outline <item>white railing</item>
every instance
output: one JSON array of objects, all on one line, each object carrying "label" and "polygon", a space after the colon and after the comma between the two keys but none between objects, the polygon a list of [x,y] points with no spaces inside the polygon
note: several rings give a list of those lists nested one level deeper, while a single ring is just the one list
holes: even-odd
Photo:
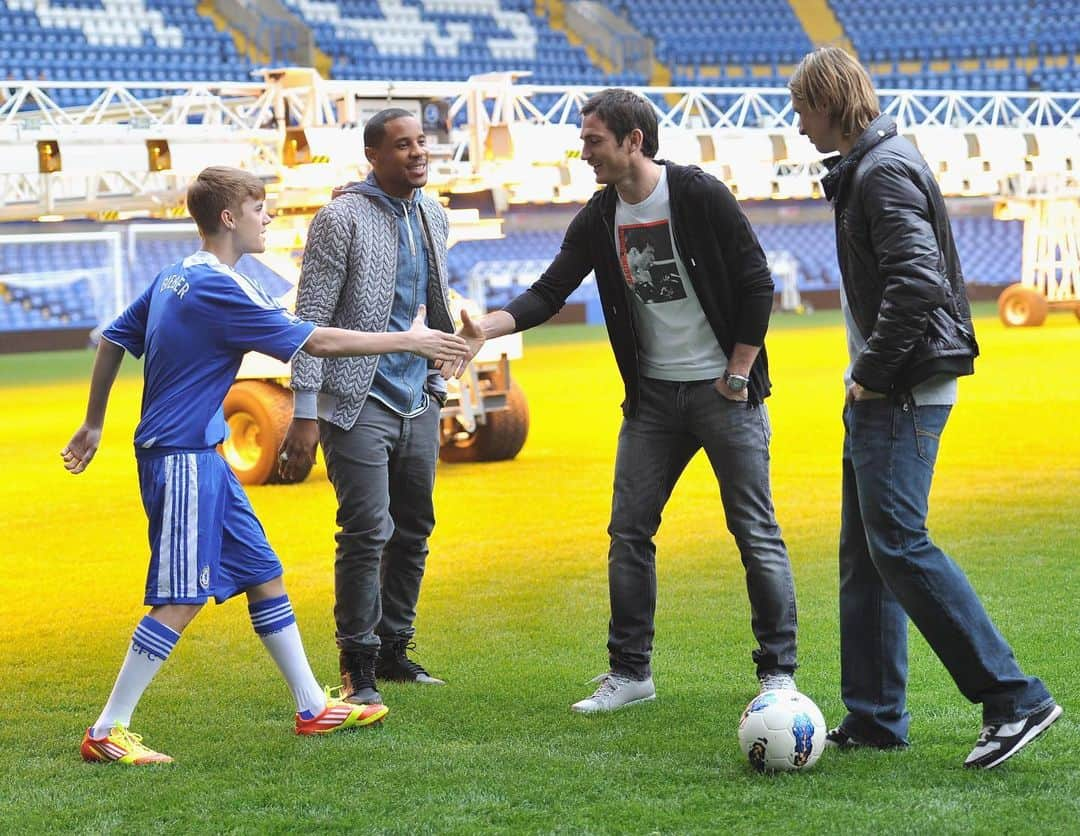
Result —
[{"label": "white railing", "polygon": [[[580,106],[601,87],[528,84],[527,73],[492,73],[461,82],[323,80],[311,70],[265,71],[263,82],[118,82],[0,81],[0,125],[87,125],[124,122],[144,129],[192,123],[226,125],[249,130],[264,127],[272,118],[299,127],[332,125],[350,121],[349,100],[446,98],[454,116],[467,106],[472,92],[479,89],[488,105],[486,113],[470,114],[481,120],[506,121],[525,120],[543,124],[577,124]],[[878,92],[885,112],[894,116],[902,128],[941,126],[957,129],[988,127],[1029,128],[1053,127],[1080,130],[1080,92],[927,90],[883,89]],[[786,88],[671,86],[637,88],[651,99],[662,126],[702,129],[726,128],[783,130],[797,127]],[[52,93],[64,89],[92,92],[91,103],[61,108]],[[150,100],[136,94],[148,90],[166,90],[166,96]],[[298,72],[310,76],[309,84],[295,84]],[[555,99],[541,108],[533,102],[537,97]]]}]

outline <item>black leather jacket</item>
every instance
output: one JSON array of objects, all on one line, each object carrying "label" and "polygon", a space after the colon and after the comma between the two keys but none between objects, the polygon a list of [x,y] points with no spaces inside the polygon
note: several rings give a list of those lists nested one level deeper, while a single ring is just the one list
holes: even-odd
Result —
[{"label": "black leather jacket", "polygon": [[854,321],[868,345],[853,364],[852,378],[871,391],[900,394],[936,374],[971,375],[978,350],[964,283],[944,200],[926,161],[909,141],[897,135],[895,120],[882,114],[870,124],[847,156],[825,160],[830,171],[822,181],[826,196],[834,205],[838,257],[844,288]]}]

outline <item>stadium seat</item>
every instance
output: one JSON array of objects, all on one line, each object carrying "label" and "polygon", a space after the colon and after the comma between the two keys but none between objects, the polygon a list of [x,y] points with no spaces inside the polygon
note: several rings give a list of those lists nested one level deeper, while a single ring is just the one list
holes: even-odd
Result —
[{"label": "stadium seat", "polygon": [[[80,7],[56,4],[13,3],[0,7],[0,33],[11,36],[18,49],[6,50],[13,65],[7,74],[16,77],[47,80],[140,80],[146,68],[171,65],[177,68],[161,80],[194,79],[220,81],[246,77],[253,64],[238,53],[230,35],[218,32],[210,18],[195,13],[195,2],[162,0],[131,0],[124,5],[122,14],[113,7],[106,9],[95,3]],[[87,94],[81,91],[57,90],[54,98],[63,106],[87,101]],[[147,96],[158,91],[141,91],[137,95]]]}]

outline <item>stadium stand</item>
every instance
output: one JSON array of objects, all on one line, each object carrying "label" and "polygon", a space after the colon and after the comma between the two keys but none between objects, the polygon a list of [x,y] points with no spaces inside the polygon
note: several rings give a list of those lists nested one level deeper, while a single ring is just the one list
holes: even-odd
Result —
[{"label": "stadium stand", "polygon": [[872,61],[895,60],[926,60],[1013,57],[1025,55],[1034,33],[1035,15],[1029,14],[1030,0],[986,0],[976,3],[963,0],[903,0],[867,3],[859,0],[830,0],[830,4],[863,60]]},{"label": "stadium stand", "polygon": [[[529,70],[535,83],[644,85],[648,79],[636,72],[607,73],[537,12],[534,0],[290,0],[287,4],[310,26],[320,49],[332,59],[332,77],[351,79],[387,77],[430,80],[462,80],[473,74],[501,70]],[[862,59],[874,66],[876,82],[883,87],[986,90],[1073,89],[1080,84],[1080,25],[1074,0],[830,0],[829,4]],[[120,66],[126,81],[242,80],[249,77],[254,64],[239,52],[229,32],[219,32],[192,0],[10,0],[0,6],[0,77],[79,81],[115,78]],[[793,63],[813,46],[787,0],[604,0],[605,5],[655,42],[655,59],[672,69],[672,83],[744,86],[784,86]],[[83,91],[55,90],[60,106],[80,103]],[[161,91],[149,88],[142,95],[155,96]]]},{"label": "stadium stand", "polygon": [[876,83],[883,87],[978,90],[1075,89],[1080,77],[1074,58],[1080,47],[1080,28],[1074,0],[895,0],[829,0],[830,6],[862,59],[872,64],[884,62],[887,68],[875,72]]},{"label": "stadium stand", "polygon": [[797,61],[813,47],[787,0],[605,0],[608,7],[631,22],[638,30],[654,40],[656,60],[672,67],[672,81],[679,84],[718,84],[764,86],[783,86],[787,76],[780,67]]},{"label": "stadium stand", "polygon": [[[216,30],[211,20],[198,14],[193,0],[30,0],[9,0],[0,6],[0,78],[63,81],[113,80],[163,82],[249,79],[252,64],[238,53],[230,34]],[[86,91],[58,88],[52,94],[61,107],[86,103]],[[159,89],[145,89],[140,94],[151,98],[162,94]]]},{"label": "stadium stand", "polygon": [[99,243],[64,243],[48,247],[26,246],[6,246],[0,249],[0,330],[28,330],[54,328],[91,328],[97,325],[97,275],[107,262],[105,247]]},{"label": "stadium stand", "polygon": [[457,81],[479,73],[516,70],[532,72],[531,81],[542,84],[607,84],[640,85],[646,83],[642,75],[631,73],[609,75],[592,63],[583,48],[571,45],[564,33],[554,30],[543,16],[537,15],[532,0],[426,0],[421,6],[401,0],[342,0],[338,3],[321,0],[292,0],[287,4],[306,21],[314,33],[318,47],[333,58],[333,78],[359,79],[391,77],[435,81]]},{"label": "stadium stand", "polygon": [[[528,0],[288,0],[287,5],[309,25],[320,49],[331,58],[333,77],[462,80],[472,74],[502,70],[529,70],[536,83],[644,85],[647,79],[636,73],[607,74]],[[863,60],[871,63],[879,87],[993,90],[1080,88],[1080,27],[1075,0],[831,0],[829,4]],[[0,3],[0,77],[54,80],[103,80],[122,74],[127,81],[247,80],[255,66],[238,51],[231,36],[198,11],[196,0],[8,0]],[[793,65],[812,44],[787,0],[602,0],[605,6],[655,42],[655,58],[673,70],[672,83],[783,87]],[[95,326],[98,321],[94,269],[108,261],[103,243],[72,243],[35,247],[5,247],[0,255],[0,332]],[[469,294],[480,282],[488,307],[497,307],[534,280],[558,249],[562,232],[517,232],[497,241],[461,241],[449,254],[453,286]],[[1016,281],[1023,224],[961,214],[954,219],[957,243],[969,282],[996,286]],[[754,222],[767,253],[794,257],[800,291],[835,291],[839,283],[830,221],[772,222]],[[191,250],[195,240],[149,237],[141,241],[124,277],[130,294],[136,292],[161,266]],[[571,298],[596,314],[595,287],[589,281]],[[62,106],[80,104],[90,92],[56,88],[55,99]],[[155,97],[162,91],[147,88],[142,94]]]}]

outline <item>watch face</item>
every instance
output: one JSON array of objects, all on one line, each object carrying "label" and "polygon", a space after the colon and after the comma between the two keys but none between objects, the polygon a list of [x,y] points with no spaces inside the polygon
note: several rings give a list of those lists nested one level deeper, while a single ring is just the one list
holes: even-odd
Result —
[{"label": "watch face", "polygon": [[727,381],[728,387],[733,391],[737,392],[743,390],[746,386],[748,382],[748,379],[744,377],[736,375],[729,375]]}]

